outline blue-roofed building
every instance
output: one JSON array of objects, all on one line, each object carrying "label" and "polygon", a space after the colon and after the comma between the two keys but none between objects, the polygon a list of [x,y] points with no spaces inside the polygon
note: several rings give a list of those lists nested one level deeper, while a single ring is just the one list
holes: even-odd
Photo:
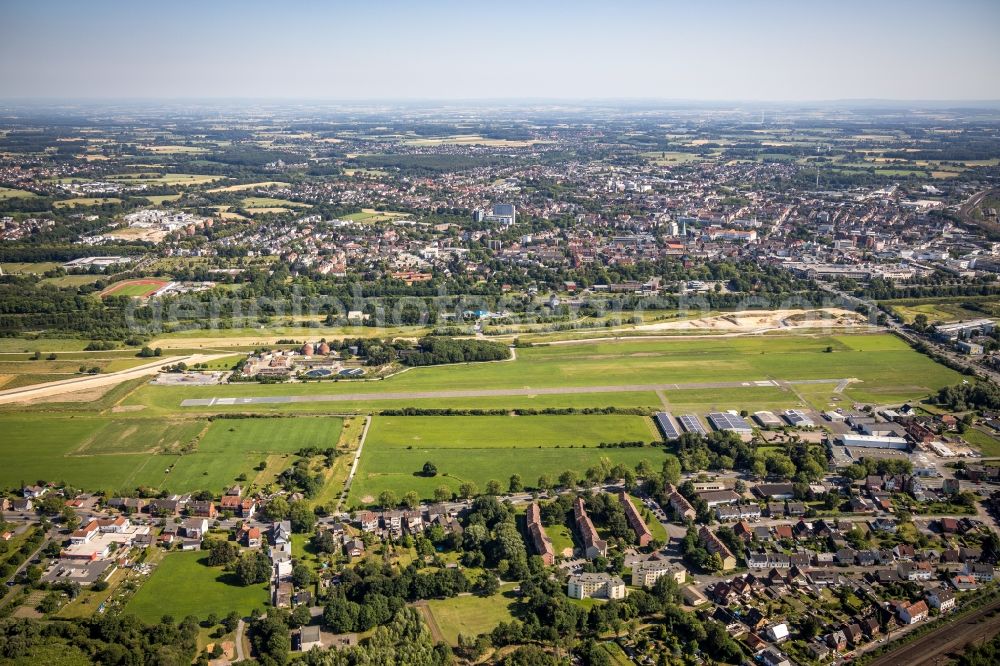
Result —
[{"label": "blue-roofed building", "polygon": [[811,427],[815,425],[814,421],[808,414],[801,410],[797,409],[788,409],[783,412],[783,415],[790,425],[797,427]]},{"label": "blue-roofed building", "polygon": [[654,418],[659,429],[665,440],[671,440],[680,437],[680,432],[673,418],[669,412],[656,412]]},{"label": "blue-roofed building", "polygon": [[707,431],[696,415],[692,414],[686,414],[678,417],[681,426],[685,432],[698,434],[707,435]]},{"label": "blue-roofed building", "polygon": [[734,432],[740,434],[752,434],[752,427],[747,421],[737,414],[732,412],[713,412],[706,415],[709,421],[715,429],[721,431]]}]

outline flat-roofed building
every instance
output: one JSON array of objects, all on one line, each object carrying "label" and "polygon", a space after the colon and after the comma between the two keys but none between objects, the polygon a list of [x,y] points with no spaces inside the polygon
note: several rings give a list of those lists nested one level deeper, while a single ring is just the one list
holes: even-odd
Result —
[{"label": "flat-roofed building", "polygon": [[977,335],[987,335],[993,331],[996,323],[989,319],[976,319],[967,321],[941,324],[934,326],[934,336],[940,340],[953,342],[957,340],[964,339]]},{"label": "flat-roofed building", "polygon": [[909,445],[906,439],[901,437],[869,435],[862,435],[850,433],[837,436],[837,440],[846,447],[904,450],[908,449]]},{"label": "flat-roofed building", "polygon": [[707,415],[708,420],[716,430],[741,434],[752,434],[752,427],[747,421],[737,414],[733,412],[712,412]]},{"label": "flat-roofed building", "polygon": [[708,434],[706,429],[697,416],[693,414],[686,414],[678,417],[678,421],[685,432],[703,435],[707,435]]},{"label": "flat-roofed building", "polygon": [[812,427],[816,424],[811,417],[802,410],[796,409],[788,409],[783,412],[783,416],[790,425],[794,427]]},{"label": "flat-roofed building", "polygon": [[754,413],[753,418],[762,428],[777,428],[783,425],[782,421],[773,412],[767,411],[759,411]]},{"label": "flat-roofed building", "polygon": [[680,437],[680,431],[675,421],[669,412],[657,412],[654,417],[656,423],[658,428],[665,440],[671,440]]}]

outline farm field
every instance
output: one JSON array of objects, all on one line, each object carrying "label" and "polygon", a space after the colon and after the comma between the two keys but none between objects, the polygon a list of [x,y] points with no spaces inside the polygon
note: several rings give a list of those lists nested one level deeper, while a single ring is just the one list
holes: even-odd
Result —
[{"label": "farm field", "polygon": [[[64,354],[57,354],[55,360],[42,359],[29,361],[26,355],[0,353],[0,388],[15,388],[14,384],[24,385],[38,383],[24,378],[37,377],[46,377],[42,381],[51,381],[79,376],[81,366],[88,369],[98,367],[103,373],[114,372],[128,369],[149,363],[150,359],[137,358],[134,353],[126,353],[125,355],[109,354],[97,356],[88,355],[80,359],[71,358]],[[4,377],[9,378],[5,382]]]},{"label": "farm field", "polygon": [[452,645],[458,645],[458,635],[473,636],[490,631],[502,622],[510,622],[513,618],[512,611],[516,606],[516,598],[513,591],[514,584],[502,585],[499,593],[491,597],[482,597],[473,595],[426,601],[427,607],[444,635],[445,640]]},{"label": "farm field", "polygon": [[708,159],[696,153],[689,152],[667,151],[654,151],[642,153],[641,156],[653,163],[659,165],[673,165],[701,161]]},{"label": "farm field", "polygon": [[196,453],[177,456],[157,456],[154,462],[146,466],[137,476],[143,484],[179,492],[186,492],[202,489],[221,491],[232,484],[241,473],[249,479],[256,478],[254,467],[261,461],[267,462],[274,475],[286,467],[293,453],[304,447],[314,446],[323,448],[336,446],[342,424],[340,418],[278,418],[274,419],[220,419],[213,421],[199,442]]},{"label": "farm field", "polygon": [[[645,418],[598,415],[565,415],[552,417],[530,416],[480,417],[429,417],[443,422],[429,423],[426,417],[374,417],[351,491],[351,502],[357,504],[371,504],[382,490],[392,490],[401,496],[412,490],[429,499],[438,486],[447,486],[455,492],[464,481],[472,481],[482,488],[492,478],[505,485],[511,474],[519,473],[527,486],[534,486],[541,474],[551,475],[553,482],[563,471],[572,470],[579,475],[603,458],[632,467],[644,459],[656,468],[662,463],[663,449],[655,447],[625,448],[597,448],[602,441],[652,441],[655,437]],[[573,443],[559,444],[551,429],[559,424]],[[433,461],[439,472],[434,478],[420,475],[423,463]],[[617,439],[613,439],[615,426],[622,423],[622,418],[635,421]],[[434,440],[426,436],[425,428],[438,433]],[[608,439],[597,433],[611,434]]]},{"label": "farm field", "polygon": [[108,421],[99,417],[55,417],[45,414],[40,415],[6,416],[0,417],[0,430],[5,433],[0,443],[0,454],[5,462],[0,468],[0,486],[13,487],[40,480],[68,482],[78,487],[109,490],[123,487],[135,472],[150,456],[141,454],[102,456],[72,456],[72,452],[83,442],[92,439]]},{"label": "farm field", "polygon": [[407,145],[418,146],[463,145],[480,145],[494,147],[525,147],[546,141],[534,140],[492,139],[483,137],[479,135],[452,135],[445,137],[415,138],[406,139],[403,143]]},{"label": "farm field", "polygon": [[164,615],[172,615],[177,621],[191,614],[204,620],[210,613],[222,618],[233,609],[245,616],[255,609],[265,610],[269,595],[266,583],[244,587],[235,582],[235,574],[225,572],[221,567],[211,567],[202,562],[208,558],[206,553],[196,551],[168,553],[126,606],[125,612],[136,616],[145,623],[156,623]]},{"label": "farm field", "polygon": [[182,145],[147,145],[142,148],[156,154],[195,154],[208,152],[208,149],[203,147]]}]

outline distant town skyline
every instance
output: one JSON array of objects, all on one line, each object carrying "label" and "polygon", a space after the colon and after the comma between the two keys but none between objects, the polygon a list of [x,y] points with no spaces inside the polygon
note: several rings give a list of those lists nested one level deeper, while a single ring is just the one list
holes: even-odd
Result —
[{"label": "distant town skyline", "polygon": [[513,1],[499,5],[451,1],[352,3],[175,2],[165,5],[104,0],[90,2],[6,0],[0,8],[0,98],[147,98],[368,99],[641,99],[775,101],[813,101],[859,99],[910,100],[1000,100],[1000,47],[993,32],[1000,23],[1000,2],[968,0],[946,4],[927,0],[864,2],[717,1],[701,3],[628,0],[622,3]]}]

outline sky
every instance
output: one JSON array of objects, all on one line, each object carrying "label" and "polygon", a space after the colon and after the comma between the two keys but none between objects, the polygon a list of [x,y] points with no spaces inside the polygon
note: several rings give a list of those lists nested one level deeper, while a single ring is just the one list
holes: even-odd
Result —
[{"label": "sky", "polygon": [[627,99],[790,101],[861,99],[928,100],[1000,100],[1000,0],[620,0],[524,1],[436,0],[274,1],[0,0],[0,99],[227,98],[336,100]]}]

